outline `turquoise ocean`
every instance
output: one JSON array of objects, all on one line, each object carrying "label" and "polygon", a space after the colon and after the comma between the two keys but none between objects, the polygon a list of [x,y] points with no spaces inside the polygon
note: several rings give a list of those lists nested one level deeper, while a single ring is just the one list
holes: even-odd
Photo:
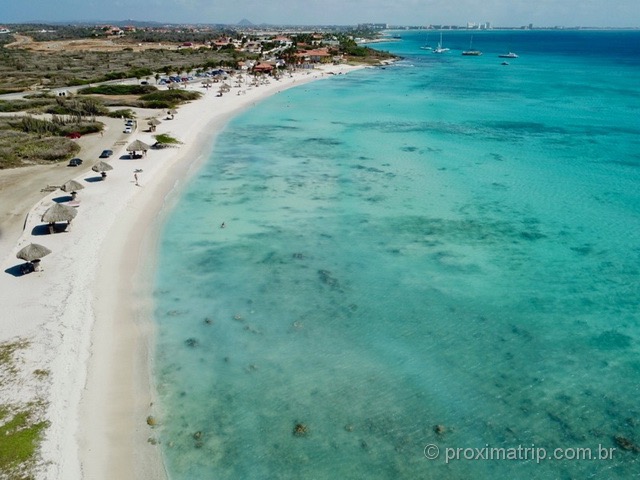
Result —
[{"label": "turquoise ocean", "polygon": [[[402,56],[395,65],[337,75],[279,93],[233,119],[217,139],[209,159],[187,185],[161,232],[158,270],[154,290],[157,333],[154,372],[162,424],[156,431],[171,479],[319,479],[640,478],[640,31],[489,31],[473,33],[473,48],[483,51],[482,57],[461,56],[471,43],[470,31],[444,31],[443,43],[452,50],[442,56],[419,47],[438,42],[437,32],[401,31],[399,39],[374,46]],[[520,55],[504,65],[498,55],[510,51]]]}]

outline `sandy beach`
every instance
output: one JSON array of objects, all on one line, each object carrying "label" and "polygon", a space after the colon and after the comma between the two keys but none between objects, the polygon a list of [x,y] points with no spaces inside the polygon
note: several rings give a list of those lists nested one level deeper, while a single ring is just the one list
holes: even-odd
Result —
[{"label": "sandy beach", "polygon": [[[154,403],[154,388],[150,371],[153,356],[152,287],[157,237],[163,221],[187,181],[207,158],[216,135],[233,115],[284,89],[358,68],[344,65],[299,72],[259,86],[235,87],[219,98],[216,86],[206,91],[199,82],[187,88],[204,92],[203,98],[180,107],[174,118],[168,121],[166,111],[138,110],[139,127],[133,134],[122,134],[122,120],[107,119],[105,134],[81,138],[83,166],[76,169],[62,165],[0,171],[0,247],[3,271],[0,281],[4,311],[0,329],[0,342],[28,341],[18,353],[16,384],[0,387],[0,403],[23,404],[41,399],[47,403],[45,418],[48,424],[36,478],[59,479],[166,478],[159,446],[155,444],[153,428],[146,423],[149,416],[162,423],[162,413]],[[67,203],[66,193],[58,189],[49,193],[39,191],[49,185],[59,185],[73,178],[85,186],[78,194],[77,215],[66,232],[50,234],[40,220],[44,211],[56,202]],[[182,142],[179,147],[148,151],[144,158],[130,159],[124,148],[136,138],[152,145],[156,133],[166,133]],[[42,259],[42,271],[22,275],[16,252],[30,243],[42,244],[53,252]],[[113,167],[105,181],[91,169],[102,149],[111,148],[115,153],[108,161]],[[146,132],[146,117],[155,116],[162,122],[155,133]]]}]

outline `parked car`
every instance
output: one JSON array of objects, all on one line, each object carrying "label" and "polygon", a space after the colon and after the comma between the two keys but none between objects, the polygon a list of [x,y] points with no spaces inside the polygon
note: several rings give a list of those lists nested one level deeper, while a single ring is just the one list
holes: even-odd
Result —
[{"label": "parked car", "polygon": [[113,151],[111,150],[103,150],[99,157],[100,158],[106,158],[110,157],[113,153]]},{"label": "parked car", "polygon": [[126,126],[123,132],[124,133],[128,134],[132,133],[133,130],[131,126]]},{"label": "parked car", "polygon": [[83,162],[83,160],[79,158],[72,158],[69,162],[68,166],[72,167],[76,167],[81,165]]},{"label": "parked car", "polygon": [[78,132],[71,132],[66,135],[66,137],[72,139],[76,139],[81,137],[81,134]]}]

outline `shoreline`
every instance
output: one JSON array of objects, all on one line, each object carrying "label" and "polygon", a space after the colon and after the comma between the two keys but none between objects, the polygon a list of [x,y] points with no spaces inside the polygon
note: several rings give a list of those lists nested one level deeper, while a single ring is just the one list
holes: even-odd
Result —
[{"label": "shoreline", "polygon": [[[27,402],[36,397],[48,402],[45,418],[50,424],[41,447],[41,461],[36,471],[36,478],[166,478],[160,446],[152,444],[153,430],[145,421],[154,412],[153,357],[153,281],[159,233],[181,191],[208,157],[216,137],[232,117],[256,103],[283,90],[329,76],[328,72],[346,73],[362,66],[329,66],[309,71],[304,70],[265,85],[249,88],[240,96],[238,87],[218,98],[212,88],[199,99],[180,107],[173,120],[163,120],[156,133],[168,133],[184,143],[178,147],[150,151],[143,159],[129,160],[122,144],[109,161],[115,167],[106,181],[99,181],[90,169],[70,172],[86,186],[78,195],[81,202],[70,232],[51,235],[37,235],[40,216],[62,194],[59,190],[44,196],[28,213],[21,236],[4,254],[4,272],[0,284],[10,301],[6,308],[10,319],[0,330],[0,343],[24,338],[30,343],[20,360],[24,375],[46,369],[48,375],[44,381],[29,380],[17,393],[0,392],[0,402]],[[26,275],[9,275],[21,262],[15,258],[15,252],[30,242],[44,244],[54,252],[42,260],[44,270]],[[138,131],[128,137],[127,144],[136,139],[152,144],[151,133]],[[98,151],[109,146],[99,137],[86,139]],[[133,169],[140,169],[140,188],[133,181]],[[10,235],[2,239],[8,246],[13,239]],[[199,84],[187,88],[199,89]]]}]

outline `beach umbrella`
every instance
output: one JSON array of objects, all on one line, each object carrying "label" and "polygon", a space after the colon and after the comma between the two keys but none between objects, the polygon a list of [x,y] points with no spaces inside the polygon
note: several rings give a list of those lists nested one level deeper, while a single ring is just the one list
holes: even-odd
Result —
[{"label": "beach umbrella", "polygon": [[145,143],[139,140],[136,140],[130,144],[126,149],[129,152],[142,151],[146,151],[150,149],[151,147]]},{"label": "beach umbrella", "polygon": [[91,169],[95,172],[104,172],[108,171],[113,170],[113,167],[109,164],[103,161],[98,161]]},{"label": "beach umbrella", "polygon": [[170,109],[169,111],[168,109],[168,114],[174,115],[178,112],[177,111],[176,109]]},{"label": "beach umbrella", "polygon": [[84,187],[82,184],[74,180],[70,180],[64,184],[60,187],[63,191],[68,192],[75,192],[75,191],[83,189]]},{"label": "beach umbrella", "polygon": [[151,118],[147,123],[147,124],[152,126],[156,126],[160,124],[161,124],[161,120],[160,122],[157,118]]},{"label": "beach umbrella", "polygon": [[38,260],[52,252],[48,248],[38,244],[31,243],[20,250],[16,255],[17,258],[24,260],[28,262],[32,262]]},{"label": "beach umbrella", "polygon": [[77,211],[75,208],[64,205],[56,203],[45,211],[41,218],[42,222],[50,223],[61,222],[70,222],[77,215]]}]

